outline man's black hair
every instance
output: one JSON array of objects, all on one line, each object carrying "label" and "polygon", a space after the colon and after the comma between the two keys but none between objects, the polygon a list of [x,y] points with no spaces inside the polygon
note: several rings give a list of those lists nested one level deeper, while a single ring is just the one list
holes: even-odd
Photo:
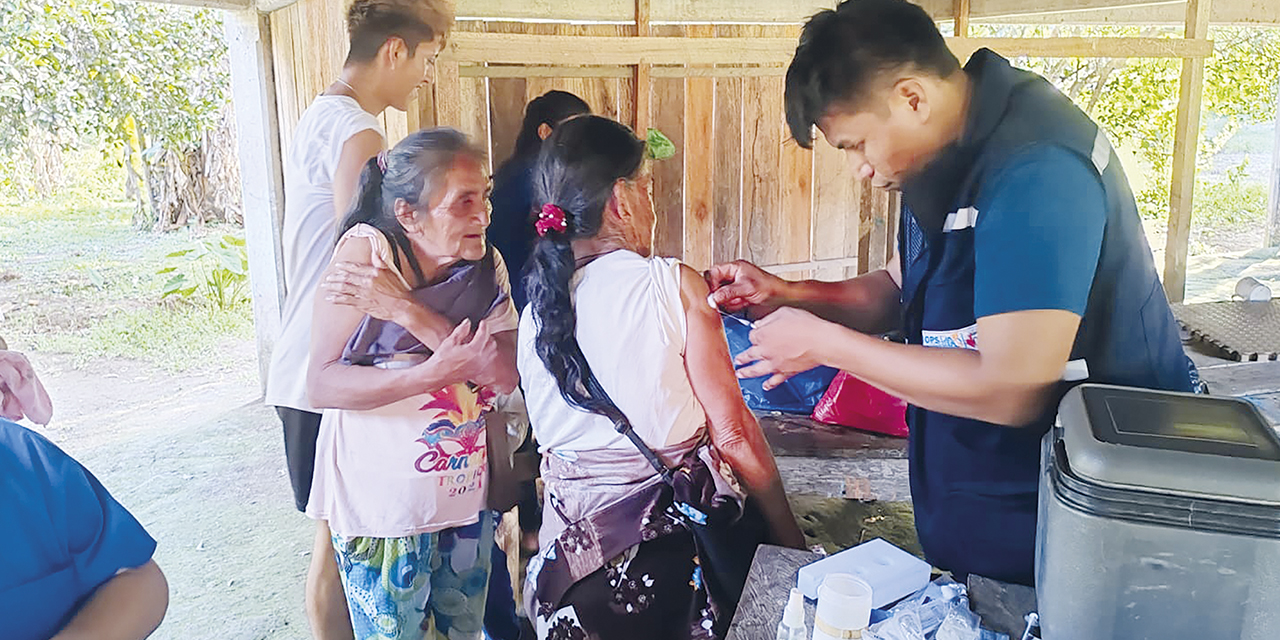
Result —
[{"label": "man's black hair", "polygon": [[804,26],[795,55],[787,71],[785,85],[786,118],[793,137],[802,147],[811,148],[813,137],[812,128],[833,106],[858,107],[861,100],[872,94],[883,74],[902,69],[931,73],[944,78],[959,70],[960,66],[932,19],[922,8],[905,0],[845,0],[834,10],[824,10],[811,17]]}]

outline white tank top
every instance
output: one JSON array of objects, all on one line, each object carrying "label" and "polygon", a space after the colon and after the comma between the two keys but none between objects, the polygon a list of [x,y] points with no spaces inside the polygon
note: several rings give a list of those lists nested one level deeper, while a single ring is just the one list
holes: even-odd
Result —
[{"label": "white tank top", "polygon": [[[684,365],[687,324],[680,293],[680,261],[669,258],[644,258],[630,251],[617,251],[600,257],[578,270],[571,281],[577,317],[577,340],[596,377],[645,442],[655,448],[683,442],[694,436],[705,423],[705,413],[693,394]],[[520,319],[518,361],[530,421],[541,450],[572,459],[575,451],[609,449],[636,451],[632,443],[616,432],[608,419],[571,407],[561,396],[556,382],[535,351],[536,326],[531,304],[525,308]]]},{"label": "white tank top", "polygon": [[346,96],[320,95],[305,111],[296,128],[290,148],[284,159],[285,191],[285,213],[282,232],[282,242],[287,295],[282,311],[281,330],[274,345],[265,394],[265,404],[316,412],[307,398],[305,379],[309,360],[313,302],[321,277],[331,260],[335,241],[336,213],[334,209],[333,179],[343,146],[353,136],[367,129],[385,135],[377,118],[363,110],[355,100]]}]

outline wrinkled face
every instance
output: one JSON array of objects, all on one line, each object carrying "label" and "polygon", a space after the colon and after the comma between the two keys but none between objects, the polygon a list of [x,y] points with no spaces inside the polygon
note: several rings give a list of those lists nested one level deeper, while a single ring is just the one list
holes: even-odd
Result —
[{"label": "wrinkled face", "polygon": [[393,74],[395,87],[394,95],[388,96],[391,106],[402,111],[406,111],[410,97],[417,88],[430,84],[435,78],[435,63],[443,45],[443,41],[439,36],[430,41],[420,43],[412,55],[409,55],[407,47],[401,42],[398,55],[393,55],[394,63]]},{"label": "wrinkled face", "polygon": [[489,202],[490,182],[481,163],[474,159],[459,157],[427,204],[416,212],[413,222],[405,226],[407,235],[427,258],[441,264],[447,264],[458,260],[475,261],[483,257],[486,250],[485,231],[490,221],[490,206]]},{"label": "wrinkled face", "polygon": [[912,110],[891,99],[888,105],[877,105],[872,109],[854,111],[834,108],[816,124],[831,145],[844,151],[848,162],[855,175],[861,179],[870,179],[874,187],[890,190],[898,190],[904,181],[925,166],[937,148],[928,130]]}]

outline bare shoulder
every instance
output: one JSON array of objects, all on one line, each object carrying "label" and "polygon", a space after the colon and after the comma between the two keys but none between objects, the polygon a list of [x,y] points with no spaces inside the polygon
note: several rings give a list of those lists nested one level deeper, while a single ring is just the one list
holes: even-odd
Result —
[{"label": "bare shoulder", "polygon": [[341,262],[347,262],[365,265],[373,264],[373,239],[369,237],[370,232],[375,234],[379,232],[367,226],[361,225],[345,232],[335,248],[331,264]]},{"label": "bare shoulder", "polygon": [[703,275],[686,264],[681,263],[679,267],[681,296],[687,311],[696,308],[710,308],[707,302],[707,298],[710,292],[709,287]]}]

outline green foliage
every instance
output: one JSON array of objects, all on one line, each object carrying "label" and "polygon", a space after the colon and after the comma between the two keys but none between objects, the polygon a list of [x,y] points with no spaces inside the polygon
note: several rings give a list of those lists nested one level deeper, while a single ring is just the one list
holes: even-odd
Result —
[{"label": "green foliage", "polygon": [[1248,164],[1247,160],[1227,171],[1225,180],[1214,183],[1198,182],[1193,204],[1193,218],[1198,222],[1214,226],[1250,223],[1261,223],[1265,216],[1268,199],[1267,189],[1262,184],[1251,184],[1244,182]]},{"label": "green foliage", "polygon": [[193,247],[172,252],[165,256],[168,265],[157,271],[157,275],[168,276],[162,287],[161,300],[173,296],[188,300],[198,295],[220,310],[230,309],[247,302],[248,270],[248,259],[244,238],[228,234],[217,238],[204,239]]},{"label": "green foliage", "polygon": [[197,145],[204,131],[211,127],[218,108],[226,101],[229,76],[218,11],[109,0],[0,0],[0,107],[0,150],[12,150],[23,144],[33,127],[56,133],[68,141],[84,135],[101,136],[110,143],[123,146],[141,130],[158,148],[181,149]]},{"label": "green foliage", "polygon": [[651,160],[665,160],[674,156],[677,151],[673,142],[659,130],[655,128],[648,128],[646,138],[645,158]]},{"label": "green foliage", "polygon": [[[1169,197],[1181,61],[1174,59],[1052,59],[1020,58],[1015,63],[1045,76],[1107,130],[1114,144],[1135,148],[1148,174],[1147,188],[1135,195],[1145,216],[1162,219],[1168,215]],[[1215,55],[1205,61],[1202,108],[1204,112],[1197,161],[1202,165],[1228,142],[1242,124],[1271,120],[1276,112],[1277,83],[1280,76],[1280,28],[1212,27],[1209,35],[1215,42]],[[1119,37],[1124,36],[1181,37],[1181,28],[1121,26],[1066,27],[990,26],[975,29],[975,35],[1018,37],[1069,36]],[[1240,183],[1235,188],[1228,182],[1219,187],[1197,186],[1211,199],[1233,188],[1247,199],[1251,192]],[[1211,138],[1205,139],[1203,123],[1212,115],[1226,119],[1223,127]],[[1219,198],[1213,201],[1224,206],[1227,202]]]}]

